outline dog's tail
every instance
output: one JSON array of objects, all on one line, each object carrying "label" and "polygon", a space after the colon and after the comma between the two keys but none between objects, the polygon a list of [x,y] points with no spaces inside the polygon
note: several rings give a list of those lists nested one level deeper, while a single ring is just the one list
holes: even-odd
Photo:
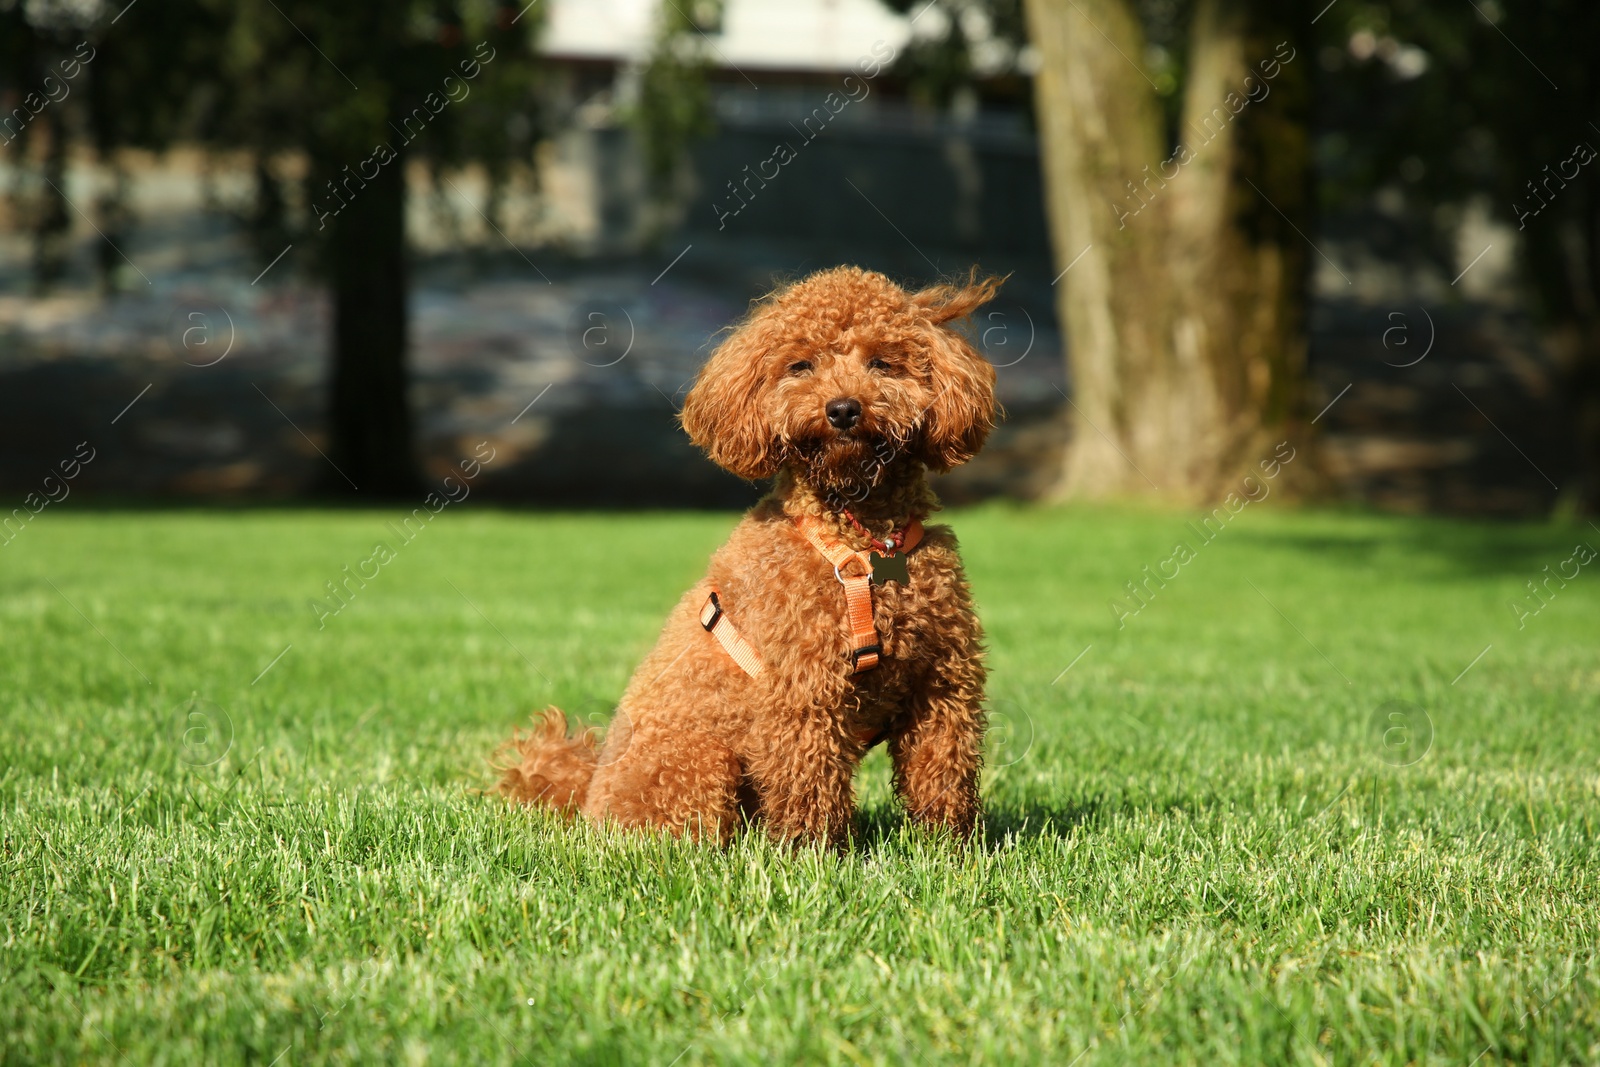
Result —
[{"label": "dog's tail", "polygon": [[570,816],[580,809],[597,764],[597,740],[593,730],[585,730],[574,736],[568,737],[566,717],[559,709],[551,707],[533,717],[533,731],[525,736],[517,733],[500,751],[492,765],[502,774],[495,790],[515,801],[548,807]]}]

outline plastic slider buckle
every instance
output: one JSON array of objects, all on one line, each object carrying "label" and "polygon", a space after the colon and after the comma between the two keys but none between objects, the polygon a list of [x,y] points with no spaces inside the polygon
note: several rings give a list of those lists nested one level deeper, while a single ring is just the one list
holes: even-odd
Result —
[{"label": "plastic slider buckle", "polygon": [[717,593],[712,591],[709,596],[706,607],[712,608],[711,616],[707,619],[705,608],[702,608],[700,622],[704,630],[711,632],[724,614]]},{"label": "plastic slider buckle", "polygon": [[864,656],[871,654],[876,655],[881,659],[882,657],[882,648],[880,644],[873,644],[854,650],[851,654],[852,666],[854,670],[858,672],[862,669],[860,665],[860,659]]}]

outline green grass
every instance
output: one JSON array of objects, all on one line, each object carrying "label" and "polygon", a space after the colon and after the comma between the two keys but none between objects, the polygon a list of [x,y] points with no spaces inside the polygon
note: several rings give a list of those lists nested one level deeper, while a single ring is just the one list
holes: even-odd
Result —
[{"label": "green grass", "polygon": [[[962,850],[905,825],[878,752],[863,769],[861,834],[848,856],[776,850],[752,834],[725,850],[576,828],[478,796],[488,751],[533,709],[550,701],[600,721],[673,603],[735,520],[729,515],[559,516],[448,510],[320,631],[307,600],[389,534],[380,513],[46,511],[0,554],[0,1061],[302,1064],[318,1062],[597,1063],[1117,1063],[1592,1063],[1600,1060],[1600,983],[1594,963],[1599,913],[1600,562],[1589,566],[1521,629],[1507,603],[1600,530],[1247,510],[1120,630],[1107,603],[1186,533],[1180,515],[1122,510],[988,509],[954,513],[992,648],[992,733],[984,839]],[[1421,759],[1422,718],[1384,739],[1374,711],[1393,699],[1424,709],[1434,737]],[[180,717],[191,698],[211,702],[212,724]]]}]

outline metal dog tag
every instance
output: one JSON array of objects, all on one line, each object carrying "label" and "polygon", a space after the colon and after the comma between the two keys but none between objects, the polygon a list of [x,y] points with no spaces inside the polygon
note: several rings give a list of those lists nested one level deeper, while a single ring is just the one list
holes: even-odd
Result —
[{"label": "metal dog tag", "polygon": [[891,581],[909,584],[909,575],[905,553],[897,553],[887,557],[873,551],[869,560],[872,571],[872,583],[878,585],[883,585]]}]

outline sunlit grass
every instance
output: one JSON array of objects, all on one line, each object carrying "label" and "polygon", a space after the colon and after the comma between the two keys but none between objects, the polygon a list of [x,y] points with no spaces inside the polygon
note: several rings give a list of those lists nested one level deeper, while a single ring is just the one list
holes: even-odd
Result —
[{"label": "sunlit grass", "polygon": [[[860,834],[848,856],[776,850],[754,835],[725,850],[576,828],[481,797],[487,754],[532,710],[549,702],[601,722],[663,618],[734,522],[733,515],[565,516],[449,512],[402,546],[378,512],[50,512],[0,555],[0,1062],[794,1063],[1161,1062],[1593,1062],[1600,1058],[1600,987],[1592,964],[1599,917],[1600,575],[1585,567],[1529,618],[1509,606],[1597,532],[1585,526],[1488,526],[1350,515],[1247,512],[1204,546],[1171,513],[991,508],[953,513],[990,638],[993,715],[985,838],[961,850],[907,827],[892,800],[881,753],[864,769]],[[1111,603],[1188,538],[1196,556],[1120,628]],[[334,616],[311,608],[381,541],[396,553]]]}]

